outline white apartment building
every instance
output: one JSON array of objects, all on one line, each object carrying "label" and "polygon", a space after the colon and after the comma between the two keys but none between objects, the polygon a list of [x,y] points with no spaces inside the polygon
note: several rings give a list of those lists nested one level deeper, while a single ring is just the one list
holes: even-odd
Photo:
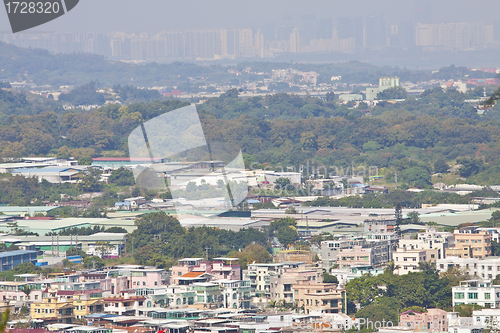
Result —
[{"label": "white apartment building", "polygon": [[395,221],[391,220],[368,220],[364,222],[364,237],[366,238],[367,242],[380,241],[392,240],[399,239],[397,235],[394,228]]},{"label": "white apartment building", "polygon": [[405,248],[398,248],[392,254],[394,262],[396,266],[394,273],[400,275],[406,274],[410,272],[414,272],[419,271],[418,267],[420,262],[431,262],[435,263],[439,255],[439,250],[435,249],[417,249],[409,246]]},{"label": "white apartment building", "polygon": [[270,298],[271,294],[271,276],[276,276],[284,273],[285,270],[288,269],[298,268],[300,266],[305,266],[305,262],[285,262],[281,263],[269,263],[271,264],[261,263],[249,264],[248,269],[243,271],[243,280],[249,280],[252,288],[252,292],[258,295],[264,295]]},{"label": "white apartment building", "polygon": [[445,251],[446,248],[454,246],[454,237],[453,233],[447,232],[440,232],[433,228],[431,228],[425,231],[427,232],[418,233],[417,238],[418,242],[416,244],[422,243],[423,248],[431,249],[436,248],[441,250],[442,257],[444,257]]},{"label": "white apartment building", "polygon": [[491,280],[467,280],[465,281],[461,281],[459,286],[452,287],[452,292],[453,306],[464,304],[476,304],[486,308],[500,308],[500,286],[496,286],[492,285]]},{"label": "white apartment building", "polygon": [[366,240],[363,238],[354,238],[352,239],[345,239],[322,241],[321,244],[321,249],[322,267],[326,269],[336,264],[337,264],[339,252],[343,249],[349,249],[355,246],[362,246],[366,244]]},{"label": "white apartment building", "polygon": [[436,266],[439,271],[446,271],[453,268],[469,274],[469,275],[484,279],[493,279],[500,274],[500,257],[487,257],[486,259],[470,258],[461,258],[454,256],[449,256],[442,259],[438,259],[436,262]]},{"label": "white apartment building", "polygon": [[353,267],[345,268],[332,269],[329,274],[335,276],[339,282],[339,287],[344,287],[349,281],[367,274],[370,274],[374,276],[384,273],[385,268],[381,267],[377,268],[373,268],[369,266],[362,267],[360,266]]},{"label": "white apartment building", "polygon": [[500,309],[483,309],[479,310],[474,310],[472,316],[474,324],[482,326],[484,328],[496,328],[496,329],[500,328]]},{"label": "white apartment building", "polygon": [[499,242],[500,240],[500,227],[493,227],[489,228],[479,228],[476,230],[481,231],[485,231],[491,234],[491,241]]}]

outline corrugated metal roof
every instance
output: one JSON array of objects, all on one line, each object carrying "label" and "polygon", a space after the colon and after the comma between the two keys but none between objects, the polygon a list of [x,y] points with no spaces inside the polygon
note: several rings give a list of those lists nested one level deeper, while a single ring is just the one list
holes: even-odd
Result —
[{"label": "corrugated metal roof", "polygon": [[31,254],[35,254],[39,253],[37,251],[23,250],[18,250],[14,251],[4,252],[0,253],[0,258],[2,258],[19,255]]}]

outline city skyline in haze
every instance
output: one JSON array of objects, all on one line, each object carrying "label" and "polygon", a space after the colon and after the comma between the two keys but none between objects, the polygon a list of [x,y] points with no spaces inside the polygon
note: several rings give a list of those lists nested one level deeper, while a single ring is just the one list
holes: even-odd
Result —
[{"label": "city skyline in haze", "polygon": [[[213,29],[239,29],[243,28],[262,29],[269,25],[298,24],[307,17],[323,18],[337,20],[341,18],[368,17],[381,15],[388,24],[398,24],[402,22],[425,23],[480,22],[492,24],[499,20],[497,14],[500,10],[500,2],[495,0],[479,0],[474,2],[466,0],[437,0],[433,1],[423,0],[361,0],[339,1],[315,0],[311,1],[285,0],[264,1],[260,0],[249,1],[243,0],[239,1],[217,0],[206,1],[196,0],[180,1],[148,0],[147,2],[134,0],[86,0],[81,2],[75,10],[60,18],[29,31],[30,33],[45,32],[86,32],[91,31],[105,33],[120,31],[128,33],[158,32],[168,30]],[[5,33],[10,30],[5,10],[0,12],[0,31]]]}]

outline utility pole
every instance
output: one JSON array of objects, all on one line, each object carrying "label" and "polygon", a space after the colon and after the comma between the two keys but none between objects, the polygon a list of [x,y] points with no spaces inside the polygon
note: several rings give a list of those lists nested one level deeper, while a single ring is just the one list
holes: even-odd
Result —
[{"label": "utility pole", "polygon": [[209,259],[208,254],[208,250],[211,248],[207,247],[205,248],[206,252],[206,256],[207,260]]}]

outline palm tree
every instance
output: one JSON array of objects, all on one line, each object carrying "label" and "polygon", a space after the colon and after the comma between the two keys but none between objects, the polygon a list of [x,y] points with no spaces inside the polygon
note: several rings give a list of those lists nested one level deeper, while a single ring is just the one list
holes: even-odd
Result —
[{"label": "palm tree", "polygon": [[9,320],[10,312],[9,308],[8,310],[7,308],[6,311],[1,315],[0,324],[0,332],[5,332],[6,327],[7,329],[7,324]]},{"label": "palm tree", "polygon": [[26,294],[26,300],[29,300],[29,296],[33,289],[34,288],[32,288],[28,286],[28,287],[22,289],[21,291]]}]

